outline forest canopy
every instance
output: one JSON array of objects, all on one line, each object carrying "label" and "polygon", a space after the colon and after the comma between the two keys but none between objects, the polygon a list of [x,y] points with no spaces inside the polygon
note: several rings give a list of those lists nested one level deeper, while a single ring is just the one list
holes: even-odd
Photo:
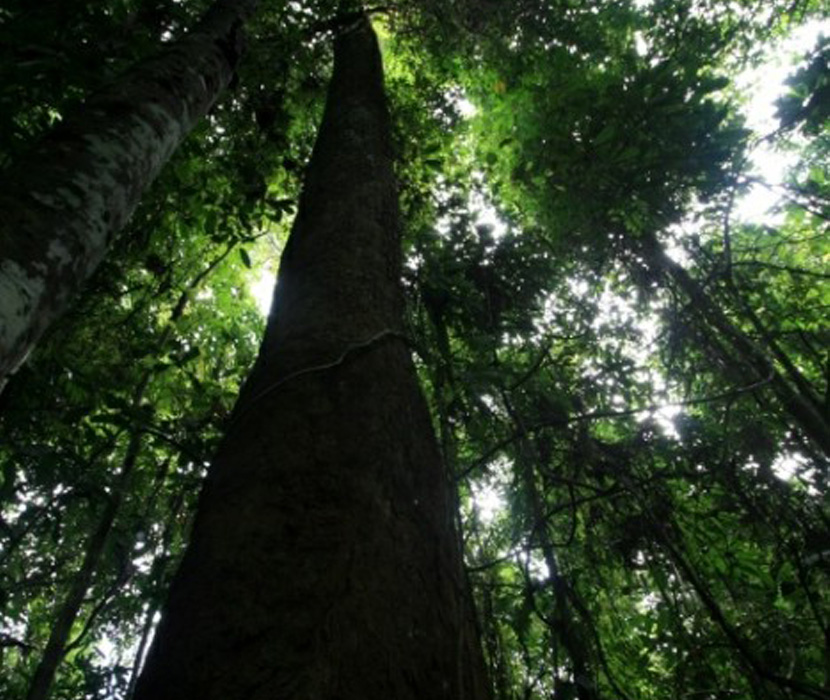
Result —
[{"label": "forest canopy", "polygon": [[[380,39],[403,245],[404,330],[383,332],[401,342],[414,363],[444,464],[489,683],[495,700],[830,699],[830,101],[830,43],[826,7],[819,0],[394,0],[375,7],[331,0],[263,0],[243,23],[225,88],[169,157],[104,255],[0,392],[0,698],[130,700],[188,541],[203,483],[224,434],[240,419],[236,399],[256,359],[267,323],[252,289],[271,286],[299,209],[331,78],[333,39],[366,11]],[[0,0],[0,171],[11,203],[19,179],[63,125],[84,121],[96,99],[191,31],[212,4],[204,0]],[[769,120],[754,119],[747,75],[762,81],[773,58],[787,70]],[[385,337],[367,336],[315,368],[332,368]],[[13,224],[0,229],[0,271],[13,242]]]}]

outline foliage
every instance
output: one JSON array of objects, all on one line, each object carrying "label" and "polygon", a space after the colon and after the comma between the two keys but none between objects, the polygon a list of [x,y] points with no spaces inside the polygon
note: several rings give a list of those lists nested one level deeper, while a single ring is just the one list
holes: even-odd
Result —
[{"label": "foliage", "polygon": [[[756,59],[765,45],[821,9],[819,4],[673,0],[602,2],[409,3],[402,0],[378,15],[385,53],[404,217],[409,333],[448,467],[457,485],[468,567],[496,698],[827,698],[830,612],[828,456],[804,431],[772,389],[773,372],[828,422],[830,418],[830,330],[828,324],[826,40],[793,70],[774,134],[751,134],[736,109],[729,75]],[[21,698],[109,503],[119,504],[74,623],[52,697],[126,698],[186,536],[201,480],[264,327],[247,289],[266,263],[272,270],[295,208],[304,164],[310,155],[327,74],[334,2],[298,2],[266,8],[249,29],[249,51],[237,84],[172,160],[81,299],[0,396],[0,666],[0,696]],[[11,159],[88,93],[194,21],[204,3],[110,0],[98,3],[6,3],[0,10],[0,159]],[[749,165],[759,141],[796,156],[786,182],[764,184],[782,195],[774,217],[748,222],[735,215],[735,201],[759,180]],[[656,252],[669,246],[699,296],[668,273]],[[735,335],[768,359],[769,374],[759,373]]]}]

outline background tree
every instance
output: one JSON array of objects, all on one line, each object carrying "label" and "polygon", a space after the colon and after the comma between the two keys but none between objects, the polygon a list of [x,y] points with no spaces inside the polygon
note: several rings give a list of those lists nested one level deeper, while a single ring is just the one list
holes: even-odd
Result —
[{"label": "background tree", "polygon": [[37,146],[6,168],[2,205],[5,215],[0,235],[3,256],[0,263],[0,384],[25,358],[39,336],[70,301],[101,260],[116,233],[125,225],[145,190],[187,134],[208,111],[231,80],[242,52],[241,27],[256,7],[256,1],[237,0],[225,2],[220,0],[189,33],[157,56],[139,64],[115,82],[86,99],[74,115],[71,110]]}]

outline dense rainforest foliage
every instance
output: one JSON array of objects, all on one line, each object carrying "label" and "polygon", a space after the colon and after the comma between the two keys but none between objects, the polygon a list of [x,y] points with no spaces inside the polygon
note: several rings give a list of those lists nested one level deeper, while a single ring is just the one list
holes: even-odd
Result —
[{"label": "dense rainforest foliage", "polygon": [[[417,367],[451,483],[492,694],[495,699],[830,699],[830,229],[830,45],[824,36],[781,59],[791,68],[772,123],[760,130],[748,118],[739,76],[768,59],[785,37],[828,19],[818,0],[395,0],[366,8],[381,38],[402,219],[407,344]],[[0,698],[130,698],[192,525],[199,491],[266,326],[250,290],[277,271],[320,122],[332,64],[332,37],[347,24],[356,7],[330,0],[264,0],[245,26],[244,54],[226,91],[172,156],[88,283],[0,393]],[[210,4],[202,0],[1,0],[0,5],[0,168],[19,167],[51,128],[83,114],[85,101],[194,26]],[[781,181],[767,181],[760,166],[766,157],[787,161]],[[742,211],[746,193],[767,192],[768,213]],[[49,665],[47,690],[34,692],[34,679]]]}]

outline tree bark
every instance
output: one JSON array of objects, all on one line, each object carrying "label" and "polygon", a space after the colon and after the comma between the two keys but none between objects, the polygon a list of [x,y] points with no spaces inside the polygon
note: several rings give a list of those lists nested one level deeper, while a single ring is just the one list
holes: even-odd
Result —
[{"label": "tree bark", "polygon": [[24,157],[5,172],[0,190],[0,327],[0,390],[9,375],[21,364],[44,331],[66,307],[103,258],[116,233],[125,225],[142,195],[180,143],[216,101],[233,76],[241,51],[241,27],[257,6],[259,0],[218,0],[194,30],[152,59],[140,64],[106,89],[92,96]]},{"label": "tree bark", "polygon": [[257,364],[240,397],[225,438],[210,469],[189,545],[136,691],[136,700],[279,700],[423,700],[477,700],[490,697],[453,522],[450,489],[402,330],[401,252],[389,130],[378,47],[369,23],[363,18],[336,38],[334,75],[294,229],[284,253],[271,316]]},{"label": "tree bark", "polygon": [[[48,697],[60,664],[72,645],[66,647],[69,635],[77,619],[100,562],[122,504],[129,494],[132,484],[132,478],[142,445],[143,431],[136,426],[129,438],[120,472],[107,499],[99,520],[89,539],[81,566],[59,608],[42,656],[30,683],[27,700],[44,700]],[[236,245],[232,243],[225,251],[208,265],[184,288],[158,341],[157,348],[163,348],[171,336],[177,322],[183,314],[191,295],[211,272],[225,259]],[[132,393],[132,406],[136,409],[140,407],[153,376],[152,370],[147,370]],[[164,538],[169,537],[170,528],[166,527]],[[143,651],[140,645],[139,652],[139,662]]]}]

